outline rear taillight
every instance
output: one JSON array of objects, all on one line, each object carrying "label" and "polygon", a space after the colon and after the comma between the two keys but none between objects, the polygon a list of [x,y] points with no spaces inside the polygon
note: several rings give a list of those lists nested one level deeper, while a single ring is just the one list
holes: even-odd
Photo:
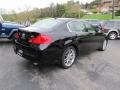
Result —
[{"label": "rear taillight", "polygon": [[15,38],[18,39],[20,38],[20,36],[18,32],[15,33]]},{"label": "rear taillight", "polygon": [[29,43],[34,44],[40,45],[41,44],[48,44],[52,42],[52,38],[51,37],[46,35],[40,35],[42,34],[39,35],[35,37],[30,38],[28,41]]}]

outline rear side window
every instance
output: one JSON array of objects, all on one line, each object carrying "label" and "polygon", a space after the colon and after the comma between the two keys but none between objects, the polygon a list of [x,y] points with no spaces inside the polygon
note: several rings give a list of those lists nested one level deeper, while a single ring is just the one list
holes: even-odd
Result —
[{"label": "rear side window", "polygon": [[69,23],[68,22],[68,26],[71,31],[76,32],[83,32],[85,28],[85,26],[82,22],[78,21],[73,21]]},{"label": "rear side window", "polygon": [[61,22],[61,21],[54,19],[43,19],[45,20],[41,20],[36,23],[32,25],[31,26],[31,27],[42,28],[46,29],[50,29],[56,26],[57,24],[58,26]]}]

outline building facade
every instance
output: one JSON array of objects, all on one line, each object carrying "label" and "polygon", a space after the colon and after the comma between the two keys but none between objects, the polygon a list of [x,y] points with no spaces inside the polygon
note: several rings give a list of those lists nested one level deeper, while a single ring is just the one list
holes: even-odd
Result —
[{"label": "building facade", "polygon": [[[101,12],[111,12],[113,8],[113,0],[101,0]],[[115,11],[120,10],[120,0],[114,0],[114,7]]]}]

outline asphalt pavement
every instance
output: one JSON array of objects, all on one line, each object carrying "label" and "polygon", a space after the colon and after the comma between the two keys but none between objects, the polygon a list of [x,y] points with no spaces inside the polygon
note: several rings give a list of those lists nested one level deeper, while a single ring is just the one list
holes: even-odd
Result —
[{"label": "asphalt pavement", "polygon": [[38,65],[31,63],[28,61],[16,55],[13,51],[13,45],[7,40],[0,40],[0,90],[120,90],[120,40],[117,40],[109,41],[108,47],[106,51],[97,51],[97,50],[89,54],[81,54],[75,64],[71,68],[67,69],[63,69],[59,67],[56,65]]}]

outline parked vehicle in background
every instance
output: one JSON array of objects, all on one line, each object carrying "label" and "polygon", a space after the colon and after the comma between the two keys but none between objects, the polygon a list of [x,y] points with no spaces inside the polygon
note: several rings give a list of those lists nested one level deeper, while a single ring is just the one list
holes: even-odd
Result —
[{"label": "parked vehicle in background", "polygon": [[120,37],[120,21],[118,20],[108,20],[110,21],[106,21],[102,24],[102,28],[104,32],[108,37],[109,39],[114,40]]},{"label": "parked vehicle in background", "polygon": [[47,19],[41,20],[38,22],[34,24],[29,27],[20,29],[16,34],[14,49],[15,53],[29,60],[40,62],[43,62],[41,61],[42,59],[44,63],[46,61],[51,63],[55,62],[54,61],[58,63],[64,68],[68,68],[72,66],[75,61],[77,56],[79,53],[79,51],[89,51],[98,49],[103,51],[106,49],[108,41],[105,34],[100,32],[98,32],[100,31],[92,26],[92,25],[85,21],[77,19],[71,18],[59,18],[53,19],[55,18],[49,18],[51,19]]},{"label": "parked vehicle in background", "polygon": [[0,38],[4,38],[13,39],[15,34],[18,30],[19,28],[23,28],[24,26],[14,22],[4,21],[1,15],[0,18]]}]

